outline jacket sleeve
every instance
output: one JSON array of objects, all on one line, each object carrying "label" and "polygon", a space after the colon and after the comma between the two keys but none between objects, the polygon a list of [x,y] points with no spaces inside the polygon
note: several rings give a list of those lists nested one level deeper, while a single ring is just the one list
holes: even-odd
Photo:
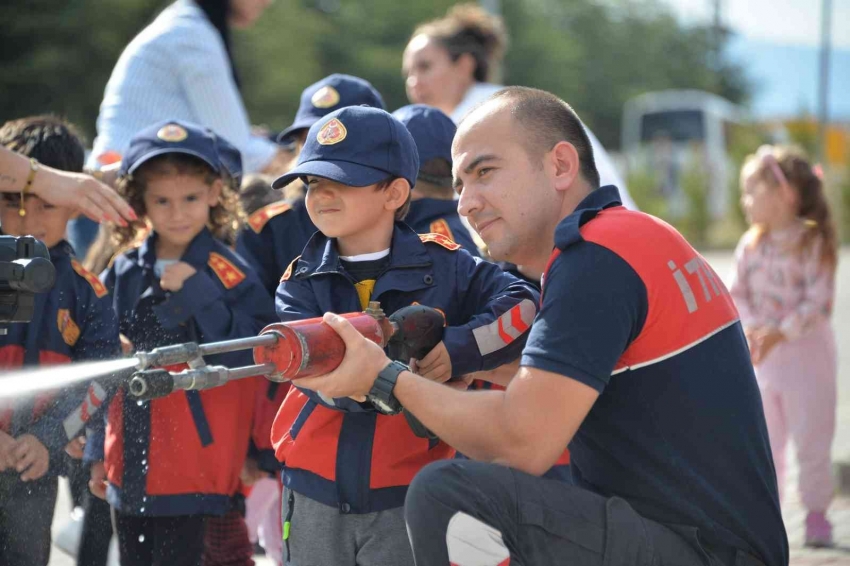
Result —
[{"label": "jacket sleeve", "polygon": [[787,340],[794,340],[801,337],[818,323],[827,319],[831,316],[835,292],[835,270],[823,265],[821,260],[822,240],[818,240],[804,256],[802,268],[803,268],[803,294],[802,299],[791,312],[782,319],[779,328]]},{"label": "jacket sleeve", "polygon": [[492,369],[515,360],[520,356],[536,313],[540,295],[532,286],[502,270],[495,264],[473,257],[464,250],[457,250],[456,286],[460,304],[466,306],[464,315],[465,325],[447,327],[444,334],[444,342],[451,359],[453,377],[478,371]]},{"label": "jacket sleeve", "polygon": [[[86,425],[106,404],[115,380],[101,378],[87,383],[71,385],[62,389],[46,412],[29,430],[53,453],[60,453],[70,440],[82,434]],[[118,337],[118,321],[108,295],[98,298],[86,283],[73,288],[78,301],[72,317],[79,329],[80,334],[71,352],[72,361],[106,360],[120,357],[120,347]]]},{"label": "jacket sleeve", "polygon": [[[199,270],[185,281],[181,289],[170,294],[167,300],[152,308],[163,328],[174,329],[193,318],[201,335],[201,340],[208,342],[256,336],[262,328],[275,320],[272,300],[253,271],[244,266],[246,269],[245,278],[231,289],[226,289],[222,283],[205,268]],[[230,363],[250,363],[250,352],[246,351],[247,355],[240,355],[235,359],[244,360]],[[222,356],[234,360],[230,354]]]},{"label": "jacket sleeve", "polygon": [[752,253],[749,248],[750,242],[750,234],[745,234],[737,245],[734,255],[734,263],[729,290],[739,314],[741,323],[745,328],[759,325],[760,321],[753,303],[749,281],[749,275]]},{"label": "jacket sleeve", "polygon": [[[319,317],[324,315],[316,300],[309,282],[304,280],[291,279],[280,283],[276,295],[276,308],[278,316],[282,322],[287,322]],[[349,398],[330,398],[313,391],[299,388],[307,396],[318,404],[331,409],[348,412],[377,412],[370,403],[360,403]],[[299,381],[293,380],[293,385],[297,387]]]},{"label": "jacket sleeve", "polygon": [[246,226],[241,232],[237,240],[236,251],[253,267],[264,287],[272,295],[278,284],[279,279],[283,272],[278,268],[274,251],[276,245],[273,241],[273,230],[268,223],[259,233]]}]

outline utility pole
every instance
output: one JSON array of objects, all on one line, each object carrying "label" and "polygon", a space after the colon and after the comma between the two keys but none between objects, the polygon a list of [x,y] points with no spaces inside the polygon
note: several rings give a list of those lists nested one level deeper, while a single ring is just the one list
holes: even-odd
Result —
[{"label": "utility pole", "polygon": [[828,103],[831,45],[832,0],[822,0],[821,27],[821,41],[818,98],[818,159],[824,164],[826,157],[826,138],[829,119]]}]

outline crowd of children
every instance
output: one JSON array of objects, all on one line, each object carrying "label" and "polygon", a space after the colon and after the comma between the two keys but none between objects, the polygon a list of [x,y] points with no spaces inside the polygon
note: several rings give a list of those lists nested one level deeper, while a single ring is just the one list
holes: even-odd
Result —
[{"label": "crowd of children", "polygon": [[[278,178],[252,177],[243,182],[240,152],[214,131],[174,119],[138,131],[122,156],[116,188],[139,218],[128,225],[105,225],[84,263],[64,239],[72,212],[29,195],[3,194],[0,215],[4,235],[32,234],[46,244],[58,275],[53,290],[37,297],[32,324],[12,324],[0,340],[0,366],[6,368],[113,358],[133,351],[186,342],[210,342],[256,335],[266,324],[362,310],[376,300],[387,314],[416,303],[439,309],[446,321],[442,341],[420,360],[397,360],[447,387],[466,387],[473,375],[517,360],[540,300],[537,287],[488,261],[457,214],[452,187],[452,120],[436,108],[415,104],[388,114],[380,94],[363,79],[335,74],[305,88],[294,123],[280,137],[292,160]],[[411,478],[427,463],[456,456],[452,447],[416,429],[408,415],[356,399],[334,399],[257,377],[202,391],[181,391],[144,403],[131,398],[121,384],[100,380],[0,405],[0,564],[47,565],[58,474],[89,474],[91,492],[109,503],[122,566],[251,564],[257,525],[262,523],[267,552],[276,563],[296,566],[358,564],[368,566],[413,564],[401,507]],[[819,176],[800,154],[784,148],[764,148],[748,160],[742,172],[742,203],[752,227],[739,244],[733,288],[760,383],[780,487],[784,478],[784,451],[789,436],[797,447],[808,543],[828,546],[833,538],[826,514],[832,494],[829,451],[835,425],[836,352],[830,323],[838,245]],[[43,115],[10,122],[0,128],[0,144],[56,169],[82,171],[85,146],[70,123]],[[88,504],[79,564],[106,564],[105,545],[92,558],[83,557],[87,537],[111,537],[103,507]],[[206,362],[234,366],[251,365],[250,351],[212,356]]]}]

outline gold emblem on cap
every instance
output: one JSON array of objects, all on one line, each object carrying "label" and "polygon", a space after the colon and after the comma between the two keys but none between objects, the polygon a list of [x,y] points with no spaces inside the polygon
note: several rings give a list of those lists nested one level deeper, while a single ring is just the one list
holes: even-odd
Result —
[{"label": "gold emblem on cap", "polygon": [[345,139],[347,135],[347,131],[344,125],[337,118],[333,118],[324,125],[319,131],[317,135],[317,140],[320,145],[333,145],[339,143]]},{"label": "gold emblem on cap", "polygon": [[318,108],[329,108],[335,105],[339,102],[340,98],[338,91],[331,86],[324,86],[314,93],[314,94],[311,98],[311,103]]},{"label": "gold emblem on cap", "polygon": [[162,127],[157,133],[157,137],[162,140],[168,142],[179,142],[185,140],[188,136],[188,132],[183,127],[176,124],[169,124]]}]

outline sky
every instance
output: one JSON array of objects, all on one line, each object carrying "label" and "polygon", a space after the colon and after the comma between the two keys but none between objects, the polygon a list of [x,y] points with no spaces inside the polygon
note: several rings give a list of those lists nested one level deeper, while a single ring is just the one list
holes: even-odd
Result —
[{"label": "sky", "polygon": [[[749,39],[796,45],[811,46],[820,46],[821,11],[822,0],[660,0],[665,4],[670,5],[683,21],[712,21],[715,2],[719,1],[721,6],[721,20],[728,26]],[[850,0],[832,0],[832,42],[834,47],[850,49]]]},{"label": "sky", "polygon": [[[821,14],[822,0],[719,0],[721,4],[721,17],[723,24],[735,33],[729,47],[729,56],[743,65],[755,89],[750,110],[757,116],[764,118],[784,118],[805,114],[816,114],[818,106],[819,53],[821,38]],[[850,121],[850,66],[850,0],[832,0],[831,55],[828,107],[831,120]],[[684,23],[705,23],[713,20],[713,7],[716,0],[659,0],[671,7]]]}]

